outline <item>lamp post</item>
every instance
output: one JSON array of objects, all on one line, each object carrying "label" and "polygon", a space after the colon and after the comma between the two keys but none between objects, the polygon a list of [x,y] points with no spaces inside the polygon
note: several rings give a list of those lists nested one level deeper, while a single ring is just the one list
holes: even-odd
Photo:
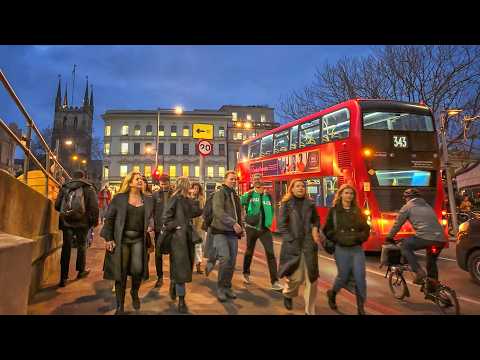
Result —
[{"label": "lamp post", "polygon": [[464,111],[460,109],[449,109],[441,111],[441,134],[443,155],[444,167],[446,172],[447,184],[449,203],[454,235],[456,235],[458,231],[458,225],[455,199],[453,190],[453,186],[451,176],[449,169],[450,165],[448,159],[448,155],[446,137],[447,130],[446,127],[446,122],[448,117],[455,116]]}]

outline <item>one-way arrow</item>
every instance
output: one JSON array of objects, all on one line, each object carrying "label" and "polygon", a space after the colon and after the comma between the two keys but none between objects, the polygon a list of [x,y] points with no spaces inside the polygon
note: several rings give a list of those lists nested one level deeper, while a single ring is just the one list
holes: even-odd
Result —
[{"label": "one-way arrow", "polygon": [[204,132],[208,132],[206,130],[202,130],[198,128],[196,130],[197,133]]}]

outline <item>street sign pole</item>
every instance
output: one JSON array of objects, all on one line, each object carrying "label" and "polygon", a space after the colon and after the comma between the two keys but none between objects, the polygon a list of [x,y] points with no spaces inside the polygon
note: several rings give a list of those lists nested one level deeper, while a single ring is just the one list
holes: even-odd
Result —
[{"label": "street sign pole", "polygon": [[200,172],[199,177],[199,181],[204,190],[205,188],[206,190],[205,177],[205,158],[203,155],[199,154],[199,166]]}]

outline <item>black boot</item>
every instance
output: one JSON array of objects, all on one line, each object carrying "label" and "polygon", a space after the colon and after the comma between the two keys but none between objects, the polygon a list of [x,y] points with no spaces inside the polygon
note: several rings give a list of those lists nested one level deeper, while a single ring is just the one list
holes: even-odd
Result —
[{"label": "black boot", "polygon": [[181,313],[188,313],[188,308],[185,302],[185,297],[183,296],[179,296],[178,307],[178,312]]},{"label": "black boot", "polygon": [[292,298],[284,297],[284,305],[287,310],[292,310],[293,308],[293,302]]},{"label": "black boot", "polygon": [[132,305],[135,310],[139,310],[140,308],[140,300],[138,294],[139,288],[141,283],[141,279],[132,278],[132,288],[130,294],[131,292],[132,300]]},{"label": "black boot", "polygon": [[123,315],[124,313],[124,305],[125,289],[126,288],[122,287],[121,282],[117,281],[115,283],[116,307],[116,310],[115,315]]},{"label": "black boot", "polygon": [[333,310],[337,310],[336,298],[336,294],[337,294],[334,290],[330,289],[332,290],[328,290],[327,293],[328,303],[331,309]]},{"label": "black boot", "polygon": [[172,300],[175,301],[176,299],[176,289],[175,284],[173,280],[171,280],[170,283],[169,293]]},{"label": "black boot", "polygon": [[360,315],[366,315],[364,308],[364,299],[360,296],[357,293],[356,297],[357,305],[357,314]]}]

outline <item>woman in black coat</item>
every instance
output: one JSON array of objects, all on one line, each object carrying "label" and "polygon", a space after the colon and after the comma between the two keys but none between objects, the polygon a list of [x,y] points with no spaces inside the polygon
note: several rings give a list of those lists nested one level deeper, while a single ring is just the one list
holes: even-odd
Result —
[{"label": "woman in black coat", "polygon": [[329,211],[325,225],[323,230],[326,237],[335,243],[335,257],[338,273],[333,286],[327,293],[329,305],[333,310],[337,310],[336,299],[336,295],[343,287],[347,287],[349,280],[353,277],[355,281],[355,290],[357,302],[357,308],[359,316],[365,314],[364,305],[366,298],[366,270],[365,255],[361,245],[369,238],[370,229],[365,217],[356,203],[356,190],[350,185],[344,183],[337,192],[333,202],[333,206]]},{"label": "woman in black coat", "polygon": [[179,296],[178,311],[182,313],[189,312],[185,302],[185,283],[192,281],[192,275],[194,263],[194,256],[195,249],[192,236],[193,229],[192,218],[200,216],[203,213],[198,200],[194,200],[190,197],[189,190],[191,187],[188,177],[179,177],[176,183],[176,189],[169,201],[165,210],[163,218],[166,231],[172,233],[170,259],[171,265],[170,281],[171,279],[170,291],[172,299]]},{"label": "woman in black coat", "polygon": [[140,172],[131,172],[124,179],[119,192],[112,200],[100,235],[106,242],[106,253],[104,265],[104,279],[115,280],[116,306],[116,314],[122,314],[124,310],[124,304],[127,276],[132,275],[132,286],[131,291],[133,309],[140,310],[140,301],[138,293],[142,279],[148,279],[147,243],[150,229],[149,224],[153,216],[153,205],[152,198],[142,194],[143,182]]},{"label": "woman in black coat", "polygon": [[285,307],[290,311],[293,306],[292,298],[298,295],[300,284],[305,283],[304,297],[305,303],[305,315],[315,315],[315,304],[317,289],[317,280],[319,276],[318,263],[318,244],[320,240],[319,230],[320,220],[314,202],[307,198],[305,185],[303,180],[295,179],[290,183],[287,194],[282,200],[278,229],[282,239],[278,277],[287,277],[288,281],[283,291]]}]

